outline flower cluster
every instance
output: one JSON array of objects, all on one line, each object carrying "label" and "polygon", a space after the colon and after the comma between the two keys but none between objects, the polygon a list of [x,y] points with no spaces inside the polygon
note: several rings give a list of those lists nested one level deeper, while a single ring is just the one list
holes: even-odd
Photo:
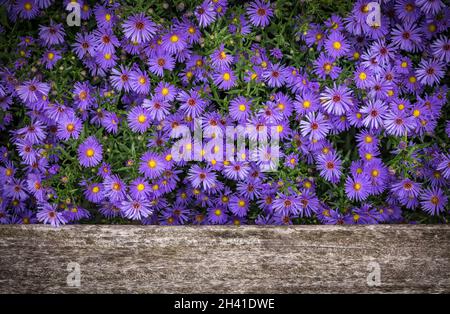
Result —
[{"label": "flower cluster", "polygon": [[[450,61],[450,40],[448,35],[450,10],[441,0],[381,0],[379,6],[373,6],[373,0],[359,0],[351,4],[350,11],[341,14],[309,16],[308,3],[256,0],[246,3],[218,0],[166,3],[158,2],[150,7],[141,1],[132,6],[126,1],[98,1],[93,7],[86,0],[7,0],[0,2],[9,19],[0,29],[2,51],[0,75],[0,223],[47,223],[55,226],[83,221],[124,223],[132,220],[147,224],[177,225],[184,224],[270,224],[285,225],[295,223],[362,224],[447,221],[450,177],[448,82],[447,67]],[[175,160],[171,149],[186,128],[194,130],[194,122],[201,118],[206,137],[203,141],[195,138],[185,142],[183,155],[198,153],[203,156],[220,149],[211,144],[227,127],[250,123],[257,128],[271,127],[276,130],[282,157],[277,171],[265,172],[260,162],[249,158],[249,146],[235,150],[235,159]],[[79,5],[81,26],[67,26],[64,11],[68,2]],[[200,152],[191,151],[200,145]]]}]

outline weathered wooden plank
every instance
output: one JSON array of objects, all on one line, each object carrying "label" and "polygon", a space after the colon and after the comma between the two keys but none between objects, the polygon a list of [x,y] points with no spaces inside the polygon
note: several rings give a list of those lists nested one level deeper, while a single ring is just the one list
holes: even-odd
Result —
[{"label": "weathered wooden plank", "polygon": [[[450,292],[450,225],[418,225],[340,226],[246,227],[203,227],[115,226],[87,225],[56,228],[39,225],[29,226],[0,226],[0,293],[32,292],[37,293],[71,292],[96,293],[123,292],[150,293],[280,293],[363,292]],[[80,264],[81,287],[68,287],[66,279],[68,275],[67,266],[71,261]],[[371,261],[380,264],[380,286],[369,286],[366,279],[372,269],[368,265]]]}]

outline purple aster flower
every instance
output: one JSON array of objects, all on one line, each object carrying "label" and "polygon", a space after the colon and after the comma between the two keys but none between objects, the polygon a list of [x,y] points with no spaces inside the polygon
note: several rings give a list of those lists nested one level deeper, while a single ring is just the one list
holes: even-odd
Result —
[{"label": "purple aster flower", "polygon": [[59,61],[62,57],[59,51],[55,50],[47,50],[44,54],[41,60],[41,62],[45,65],[46,69],[53,69],[53,68],[58,60]]},{"label": "purple aster flower", "polygon": [[42,142],[46,136],[46,133],[44,129],[46,127],[39,121],[34,121],[29,125],[14,132],[18,135],[23,139],[28,142],[32,144],[37,144],[42,143]]},{"label": "purple aster flower", "polygon": [[193,165],[189,170],[188,174],[188,178],[193,186],[194,188],[203,187],[204,190],[209,190],[214,187],[217,183],[216,174],[213,172],[208,168],[201,168],[201,167],[197,165]]},{"label": "purple aster flower", "polygon": [[58,227],[62,224],[66,224],[67,222],[66,218],[63,215],[63,213],[57,211],[57,208],[55,204],[49,204],[47,203],[41,207],[40,208],[36,215],[37,219],[45,224],[49,224],[54,227]]},{"label": "purple aster flower", "polygon": [[216,20],[216,12],[212,3],[211,0],[204,0],[202,4],[195,9],[195,15],[197,19],[199,22],[199,26],[202,27],[206,27],[212,23]]},{"label": "purple aster flower", "polygon": [[342,163],[339,155],[334,152],[331,152],[327,154],[320,154],[317,158],[317,166],[320,171],[320,175],[328,181],[335,184],[340,181],[340,177],[342,173],[341,168],[342,170]]},{"label": "purple aster flower", "polygon": [[130,72],[129,76],[130,86],[132,90],[139,94],[148,94],[150,90],[150,80],[146,72],[143,71],[139,69]]},{"label": "purple aster flower", "polygon": [[103,54],[107,53],[110,54],[114,54],[115,48],[116,47],[120,46],[120,42],[111,29],[107,28],[101,28],[99,29],[98,29],[93,32],[94,42],[96,51]]},{"label": "purple aster flower", "polygon": [[109,198],[109,200],[113,202],[120,201],[124,200],[126,195],[126,186],[119,176],[115,175],[111,175],[111,176],[106,177],[103,184],[105,189],[105,196]]},{"label": "purple aster flower", "polygon": [[416,25],[412,23],[408,23],[403,25],[397,25],[395,29],[392,32],[392,42],[399,48],[408,52],[415,52],[423,50],[422,44],[422,40],[420,31]]},{"label": "purple aster flower", "polygon": [[236,195],[231,197],[229,207],[231,212],[235,215],[239,217],[244,217],[247,215],[249,208],[249,200],[243,196],[236,196]]},{"label": "purple aster flower", "polygon": [[44,96],[48,96],[50,89],[50,85],[46,83],[41,82],[36,78],[32,79],[24,82],[20,85],[16,89],[19,96],[21,100],[25,103],[30,104],[38,101]]},{"label": "purple aster flower", "polygon": [[79,82],[75,83],[74,88],[72,92],[74,95],[74,101],[77,107],[83,110],[85,110],[89,108],[95,104],[96,102],[95,98],[91,95],[92,93],[92,88],[88,82]]},{"label": "purple aster flower", "polygon": [[63,25],[54,23],[52,19],[49,26],[45,26],[41,25],[39,27],[39,36],[46,46],[51,46],[63,43],[65,34]]},{"label": "purple aster flower", "polygon": [[76,37],[75,38],[75,43],[72,45],[74,53],[81,59],[85,56],[93,56],[95,53],[95,44],[94,37],[92,34],[82,33],[77,33]]},{"label": "purple aster flower", "polygon": [[306,120],[302,120],[300,123],[301,132],[304,137],[308,136],[310,140],[319,140],[325,138],[329,131],[331,127],[328,121],[322,113],[318,112],[317,115],[312,112],[305,115]]},{"label": "purple aster flower", "polygon": [[147,217],[152,214],[152,210],[149,203],[146,200],[142,199],[136,199],[134,200],[126,200],[122,201],[120,207],[124,217],[135,220],[140,220]]},{"label": "purple aster flower", "polygon": [[128,124],[132,131],[135,132],[141,133],[141,134],[147,131],[147,130],[150,126],[151,122],[149,113],[148,109],[147,109],[142,106],[137,106],[130,110],[127,117]]},{"label": "purple aster flower", "polygon": [[178,53],[185,49],[187,47],[187,43],[185,35],[178,31],[174,29],[173,29],[162,37],[162,47],[167,53],[174,54]]},{"label": "purple aster flower", "polygon": [[86,184],[86,186],[84,190],[84,195],[88,201],[95,203],[101,203],[104,199],[104,189],[102,184],[100,183],[89,183],[91,184]]},{"label": "purple aster flower", "polygon": [[156,153],[151,152],[147,152],[142,155],[140,160],[139,171],[147,178],[153,179],[157,178],[162,175],[165,169],[166,165],[164,158]]},{"label": "purple aster flower", "polygon": [[225,68],[215,73],[213,76],[214,83],[221,89],[226,90],[228,90],[235,86],[237,82],[236,83],[237,78],[231,68]]},{"label": "purple aster flower", "polygon": [[373,73],[371,69],[360,65],[356,69],[355,73],[354,74],[354,80],[357,87],[361,89],[365,89],[370,87],[374,85],[373,78]]},{"label": "purple aster flower", "polygon": [[117,90],[120,91],[123,89],[125,92],[129,92],[131,88],[130,81],[130,77],[131,73],[130,69],[125,66],[121,65],[120,64],[119,69],[112,69],[112,73],[110,78],[112,86]]},{"label": "purple aster flower", "polygon": [[416,71],[416,77],[422,84],[431,86],[435,84],[439,84],[440,80],[444,77],[445,71],[444,72],[445,66],[442,62],[438,61],[430,60],[422,60],[419,65],[418,69]]},{"label": "purple aster flower", "polygon": [[434,57],[439,60],[448,63],[450,62],[450,41],[448,37],[444,36],[441,36],[433,42],[431,46],[431,50]]},{"label": "purple aster flower", "polygon": [[251,24],[257,27],[264,27],[270,24],[270,19],[273,15],[273,11],[271,5],[269,1],[259,0],[255,0],[247,7],[246,12],[248,14]]},{"label": "purple aster flower", "polygon": [[145,99],[144,100],[142,106],[144,108],[148,110],[148,116],[152,119],[157,121],[161,121],[165,119],[164,118],[170,114],[169,110],[171,106],[168,102],[158,97],[154,96],[151,100]]},{"label": "purple aster flower", "polygon": [[287,215],[291,214],[296,215],[300,213],[301,208],[300,204],[299,199],[296,195],[293,195],[279,194],[275,200],[273,202],[273,209],[275,213],[283,215]]},{"label": "purple aster flower", "polygon": [[214,68],[219,69],[226,68],[230,67],[233,61],[233,56],[225,51],[224,44],[221,44],[218,49],[214,50],[210,57],[211,57],[211,64]]},{"label": "purple aster flower", "polygon": [[336,65],[335,60],[334,58],[330,57],[323,53],[321,53],[314,63],[314,73],[318,75],[320,78],[324,79],[328,76],[333,79],[337,78],[341,72],[341,68],[340,67]]},{"label": "purple aster flower", "polygon": [[440,213],[445,211],[448,199],[447,197],[441,189],[436,187],[433,187],[423,190],[420,197],[421,201],[420,203],[424,211],[431,215],[439,215]]},{"label": "purple aster flower", "polygon": [[316,92],[307,90],[305,90],[300,93],[296,95],[296,99],[294,103],[295,110],[296,110],[298,114],[303,115],[307,113],[315,111],[319,109],[320,101],[319,102],[319,97]]},{"label": "purple aster flower", "polygon": [[58,126],[57,133],[56,135],[58,139],[67,140],[71,138],[77,139],[79,136],[82,129],[82,123],[80,119],[73,115],[69,115],[67,116],[66,116],[58,122]]},{"label": "purple aster flower", "polygon": [[85,167],[90,167],[98,165],[101,161],[103,157],[102,152],[103,154],[102,146],[94,136],[89,136],[83,143],[79,145],[78,150],[78,158],[81,165]]},{"label": "purple aster flower", "polygon": [[345,185],[345,191],[347,195],[351,200],[355,200],[360,201],[365,200],[370,194],[370,183],[368,179],[365,175],[357,175],[353,177],[351,176],[347,177],[347,179]]},{"label": "purple aster flower", "polygon": [[229,105],[229,112],[232,119],[239,122],[246,122],[249,117],[251,113],[251,102],[244,97],[240,96],[238,96],[231,101]]},{"label": "purple aster flower", "polygon": [[435,15],[440,12],[444,7],[445,9],[445,4],[440,0],[415,0],[415,3],[425,14],[430,15]]},{"label": "purple aster flower", "polygon": [[207,213],[207,217],[208,221],[212,224],[225,224],[228,220],[228,216],[225,209],[223,207],[219,206],[214,206],[216,207],[208,208]]},{"label": "purple aster flower", "polygon": [[14,7],[13,8],[15,13],[21,18],[30,20],[34,18],[40,13],[38,5],[35,0],[18,0],[20,1],[15,1]]},{"label": "purple aster flower", "polygon": [[204,112],[207,102],[203,99],[201,97],[198,91],[194,90],[189,91],[189,93],[183,90],[180,90],[176,99],[181,103],[180,108],[185,114],[193,118],[197,118]]},{"label": "purple aster flower", "polygon": [[161,80],[155,88],[154,92],[155,96],[163,100],[169,101],[170,102],[174,100],[176,96],[177,92],[177,90],[172,84],[162,81]]},{"label": "purple aster flower", "polygon": [[234,162],[229,162],[225,165],[223,170],[222,171],[225,177],[226,177],[233,180],[245,180],[249,175],[250,171],[250,167],[249,167],[247,162],[241,161],[236,161]]},{"label": "purple aster flower", "polygon": [[420,184],[415,182],[410,179],[407,178],[402,180],[395,183],[391,184],[391,191],[396,194],[399,198],[414,198],[418,197],[421,192],[421,188]]},{"label": "purple aster flower", "polygon": [[337,31],[333,31],[328,37],[326,41],[325,42],[325,47],[326,51],[331,57],[336,58],[342,57],[348,53],[350,49],[350,47],[347,41],[347,40],[341,32]]},{"label": "purple aster flower", "polygon": [[384,126],[384,119],[386,118],[387,108],[386,104],[380,100],[372,101],[374,100],[369,100],[366,104],[361,110],[361,113],[366,114],[362,122],[367,127],[371,129],[376,129],[380,128]]},{"label": "purple aster flower", "polygon": [[413,117],[409,115],[403,110],[398,110],[396,111],[391,111],[387,113],[384,119],[384,125],[387,134],[396,136],[401,137],[407,135],[412,130],[413,130],[416,124]]},{"label": "purple aster flower", "polygon": [[146,17],[144,13],[140,13],[130,16],[122,25],[122,27],[124,32],[124,36],[134,42],[139,43],[144,43],[150,41],[156,33],[156,25],[147,17]]},{"label": "purple aster flower", "polygon": [[263,79],[267,82],[268,86],[273,87],[279,87],[283,86],[286,82],[287,76],[285,67],[277,63],[278,64],[271,64],[263,71],[262,75]]},{"label": "purple aster flower", "polygon": [[353,107],[352,92],[347,86],[343,85],[336,86],[334,82],[333,88],[325,87],[325,90],[320,94],[320,98],[322,106],[327,113],[338,115],[342,115],[346,113]]},{"label": "purple aster flower", "polygon": [[15,144],[16,144],[19,154],[22,159],[27,165],[31,165],[36,162],[37,156],[38,154],[36,150],[30,142],[23,140],[17,140]]},{"label": "purple aster flower", "polygon": [[164,70],[168,70],[171,71],[174,69],[175,65],[175,61],[173,57],[169,54],[164,52],[165,51],[158,51],[153,57],[149,58],[149,59],[148,63],[150,72],[158,76],[163,77],[164,73]]}]

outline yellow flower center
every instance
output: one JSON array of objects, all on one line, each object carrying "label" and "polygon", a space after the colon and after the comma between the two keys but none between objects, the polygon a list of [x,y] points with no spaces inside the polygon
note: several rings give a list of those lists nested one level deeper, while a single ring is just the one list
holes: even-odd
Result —
[{"label": "yellow flower center", "polygon": [[24,8],[26,11],[30,11],[32,8],[32,4],[30,2],[26,2],[24,5]]},{"label": "yellow flower center", "polygon": [[54,53],[50,52],[49,52],[47,56],[49,60],[53,60],[55,56]]},{"label": "yellow flower center", "polygon": [[231,78],[229,73],[227,72],[223,74],[223,79],[226,81],[230,80],[230,78]]},{"label": "yellow flower center", "polygon": [[169,93],[169,89],[165,87],[164,87],[161,92],[161,93],[163,96],[167,96]]},{"label": "yellow flower center", "polygon": [[360,183],[355,183],[354,186],[353,186],[356,191],[359,191],[361,188],[362,187]]},{"label": "yellow flower center", "polygon": [[278,133],[281,133],[283,130],[283,126],[282,125],[278,125],[276,130],[277,130]]},{"label": "yellow flower center", "polygon": [[173,35],[170,37],[170,41],[174,43],[178,42],[179,38],[177,35]]},{"label": "yellow flower center", "polygon": [[89,157],[93,157],[95,152],[94,151],[94,150],[90,148],[90,150],[89,148],[86,152],[86,156]]},{"label": "yellow flower center", "polygon": [[104,53],[104,59],[106,60],[110,60],[111,58],[111,54],[110,53],[106,53],[105,55]]},{"label": "yellow flower center", "polygon": [[139,83],[142,85],[144,85],[146,82],[146,78],[143,76],[142,75],[139,79]]},{"label": "yellow flower center", "polygon": [[216,209],[214,213],[215,213],[216,216],[220,216],[222,212],[220,209]]},{"label": "yellow flower center", "polygon": [[311,106],[311,102],[307,100],[306,99],[303,103],[303,107],[305,108],[309,108]]},{"label": "yellow flower center", "polygon": [[166,155],[165,160],[167,161],[171,161],[172,160],[172,156],[173,155],[170,154]]},{"label": "yellow flower center", "polygon": [[238,204],[240,207],[244,207],[246,204],[247,203],[243,200],[240,200],[238,203]]},{"label": "yellow flower center", "polygon": [[94,186],[92,189],[93,194],[94,193],[98,193],[100,190],[98,186]]},{"label": "yellow flower center", "polygon": [[404,110],[405,106],[404,104],[399,104],[398,107],[399,110]]},{"label": "yellow flower center", "polygon": [[365,138],[365,142],[368,143],[372,143],[373,139],[371,136],[367,135]]},{"label": "yellow flower center", "polygon": [[141,123],[141,124],[146,122],[147,118],[145,115],[141,114],[138,116],[138,122]]},{"label": "yellow flower center", "polygon": [[419,117],[420,115],[420,111],[417,109],[416,108],[413,112],[413,116],[415,117]]},{"label": "yellow flower center", "polygon": [[143,191],[145,189],[145,185],[143,183],[139,183],[136,188],[137,188],[138,191]]},{"label": "yellow flower center", "polygon": [[375,169],[376,170],[373,170],[371,174],[372,174],[373,177],[377,177],[379,175],[379,171]]},{"label": "yellow flower center", "polygon": [[360,56],[359,52],[355,52],[353,55],[353,57],[356,61],[357,60],[361,57]]},{"label": "yellow flower center", "polygon": [[246,106],[244,104],[240,104],[239,106],[239,110],[242,112],[244,112],[246,110]]},{"label": "yellow flower center", "polygon": [[412,76],[410,77],[409,78],[409,82],[411,83],[415,83],[417,79],[415,78],[417,77]]},{"label": "yellow flower center", "polygon": [[367,77],[366,73],[365,72],[361,72],[359,75],[359,77],[361,80],[365,80]]},{"label": "yellow flower center", "polygon": [[75,128],[74,124],[70,123],[66,126],[67,131],[72,132]]},{"label": "yellow flower center", "polygon": [[341,44],[339,41],[335,41],[333,44],[333,48],[337,50],[340,50],[342,45]]},{"label": "yellow flower center", "polygon": [[148,167],[153,169],[154,168],[156,167],[157,163],[154,159],[152,159],[148,161]]}]

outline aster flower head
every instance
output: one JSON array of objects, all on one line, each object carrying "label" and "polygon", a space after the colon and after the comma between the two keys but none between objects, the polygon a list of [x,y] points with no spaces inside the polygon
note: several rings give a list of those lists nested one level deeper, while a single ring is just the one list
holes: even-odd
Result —
[{"label": "aster flower head", "polygon": [[361,110],[361,111],[365,116],[363,120],[363,124],[367,127],[371,129],[378,129],[384,126],[384,120],[386,117],[387,110],[388,110],[386,105],[383,101],[379,100],[374,101],[369,99],[366,104]]},{"label": "aster flower head", "polygon": [[194,13],[199,23],[200,28],[201,27],[206,27],[212,23],[216,20],[216,16],[217,14],[211,1],[212,0],[204,0],[201,5],[196,8]]},{"label": "aster flower head", "polygon": [[139,171],[147,178],[153,179],[157,178],[162,175],[166,167],[166,162],[164,158],[160,155],[156,153],[151,152],[147,152],[142,155],[140,160]]},{"label": "aster flower head", "polygon": [[133,132],[143,133],[147,131],[147,130],[150,126],[151,123],[150,116],[148,109],[147,109],[142,106],[135,106],[128,114],[127,120],[129,126]]},{"label": "aster flower head", "polygon": [[422,209],[426,212],[431,215],[439,215],[440,213],[445,211],[446,206],[448,202],[448,198],[445,194],[440,188],[436,187],[432,187],[424,190],[423,191],[420,196]]},{"label": "aster flower head", "polygon": [[203,168],[197,165],[193,165],[190,169],[188,173],[188,178],[194,188],[202,187],[205,190],[209,190],[213,188],[217,183],[216,174],[208,168]]},{"label": "aster flower head", "polygon": [[39,36],[46,46],[51,46],[63,43],[65,35],[64,28],[62,24],[56,24],[52,19],[49,26],[40,25],[39,28]]},{"label": "aster flower head", "polygon": [[419,65],[418,69],[416,71],[416,77],[422,84],[431,86],[435,84],[439,84],[440,80],[444,77],[445,71],[445,66],[442,62],[438,61],[430,60],[422,60]]},{"label": "aster flower head", "polygon": [[213,79],[215,84],[220,88],[224,90],[228,90],[237,85],[237,79],[232,69],[230,68],[225,68],[221,70],[220,70],[213,75]]},{"label": "aster flower head", "polygon": [[230,67],[234,59],[232,55],[228,53],[225,49],[224,44],[221,44],[218,49],[214,50],[210,57],[211,57],[211,65],[215,68],[220,69]]},{"label": "aster flower head", "polygon": [[58,138],[63,140],[67,140],[71,138],[77,139],[79,136],[82,129],[82,124],[81,120],[74,115],[67,115],[58,123],[57,134],[56,134]]},{"label": "aster flower head", "polygon": [[262,75],[263,79],[267,82],[268,86],[273,87],[279,87],[283,86],[286,82],[287,76],[286,72],[286,68],[282,65],[277,63],[275,64],[269,64],[269,66],[263,71]]},{"label": "aster flower head", "polygon": [[132,90],[139,94],[143,94],[145,95],[149,93],[150,89],[150,79],[147,73],[146,72],[139,69],[138,69],[131,71],[129,77],[130,86]]},{"label": "aster flower head", "polygon": [[32,79],[24,82],[16,88],[17,93],[22,101],[27,104],[30,104],[39,100],[44,96],[48,96],[50,89],[50,85],[46,83],[40,82],[36,77]]},{"label": "aster flower head", "polygon": [[102,146],[94,136],[89,136],[83,143],[79,145],[78,150],[78,158],[81,165],[85,167],[90,167],[98,165],[101,162],[103,153]]},{"label": "aster flower head", "polygon": [[325,87],[325,89],[320,95],[320,99],[322,106],[326,112],[331,114],[338,115],[342,115],[347,113],[353,106],[352,92],[347,86],[343,85],[336,86],[334,82],[333,88]]},{"label": "aster flower head", "polygon": [[162,38],[162,48],[168,53],[174,54],[179,53],[187,47],[187,43],[186,38],[184,34],[174,29],[165,34]]},{"label": "aster flower head", "polygon": [[306,120],[302,120],[300,123],[300,127],[302,135],[306,137],[308,136],[310,140],[319,140],[325,138],[329,131],[331,127],[328,121],[323,114],[320,112],[316,114],[311,112],[305,115]]},{"label": "aster flower head", "polygon": [[157,52],[154,56],[150,57],[148,63],[150,72],[160,77],[164,76],[164,70],[172,71],[174,69],[175,65],[175,61],[171,54],[165,52],[161,50]]},{"label": "aster flower head", "polygon": [[207,104],[207,101],[201,97],[200,93],[196,90],[191,90],[187,92],[181,89],[178,94],[177,99],[181,104],[180,109],[184,111],[184,113],[193,118],[199,117],[204,111]]},{"label": "aster flower head", "polygon": [[337,31],[332,31],[325,42],[325,45],[326,51],[331,57],[336,58],[342,57],[348,53],[350,49],[350,47],[347,40],[343,34],[341,32]]},{"label": "aster flower head", "polygon": [[243,96],[239,96],[230,101],[229,108],[229,112],[232,119],[239,122],[243,122],[247,121],[251,113],[251,102],[244,97]]},{"label": "aster flower head", "polygon": [[273,17],[273,11],[271,7],[270,1],[259,0],[255,0],[247,7],[246,11],[250,21],[253,26],[260,27],[264,27],[269,25],[271,17]]},{"label": "aster flower head", "polygon": [[54,227],[58,227],[67,223],[67,221],[62,212],[58,212],[55,204],[53,204],[45,203],[45,204],[41,206],[39,211],[37,212],[36,217],[39,221],[44,223],[45,224],[49,224]]},{"label": "aster flower head", "polygon": [[153,210],[151,208],[150,204],[144,199],[136,199],[132,200],[125,200],[121,202],[120,208],[122,212],[124,217],[135,220],[140,220],[147,217],[152,214]]},{"label": "aster flower head", "polygon": [[320,154],[317,159],[317,165],[320,170],[320,175],[330,182],[335,184],[339,182],[342,173],[341,168],[342,170],[342,164],[340,156],[334,152],[331,152],[327,154]]},{"label": "aster flower head", "polygon": [[147,17],[146,17],[144,13],[140,13],[130,16],[122,25],[125,37],[136,43],[146,43],[152,39],[156,32],[156,25]]},{"label": "aster flower head", "polygon": [[370,194],[370,183],[368,179],[365,175],[357,175],[353,177],[351,176],[347,177],[345,185],[345,191],[347,195],[351,200],[355,200],[360,201],[365,200]]}]

